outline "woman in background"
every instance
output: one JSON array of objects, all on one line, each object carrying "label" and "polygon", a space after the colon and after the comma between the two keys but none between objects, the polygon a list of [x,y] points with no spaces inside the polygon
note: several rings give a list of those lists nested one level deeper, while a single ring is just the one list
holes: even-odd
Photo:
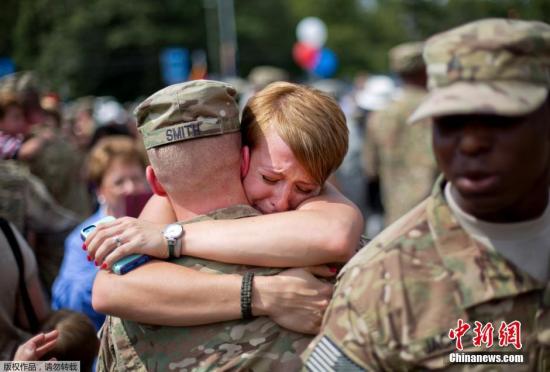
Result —
[{"label": "woman in background", "polygon": [[94,311],[91,304],[91,289],[98,268],[88,262],[92,260],[82,248],[83,243],[80,236],[81,229],[109,215],[116,217],[126,216],[126,196],[145,192],[148,188],[145,177],[146,155],[138,143],[128,136],[109,136],[102,139],[92,148],[87,161],[87,179],[94,187],[99,206],[96,212],[84,221],[71,232],[66,239],[64,258],[59,274],[54,283],[52,290],[52,306],[55,310],[65,308],[85,313],[92,320],[97,330],[102,326],[105,316]]}]

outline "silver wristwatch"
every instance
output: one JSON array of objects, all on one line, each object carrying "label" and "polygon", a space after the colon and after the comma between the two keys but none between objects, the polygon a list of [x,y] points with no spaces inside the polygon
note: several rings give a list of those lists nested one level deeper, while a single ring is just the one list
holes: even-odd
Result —
[{"label": "silver wristwatch", "polygon": [[175,258],[181,256],[181,239],[184,234],[184,230],[182,225],[175,223],[166,226],[163,232],[163,235],[167,242],[169,258]]}]

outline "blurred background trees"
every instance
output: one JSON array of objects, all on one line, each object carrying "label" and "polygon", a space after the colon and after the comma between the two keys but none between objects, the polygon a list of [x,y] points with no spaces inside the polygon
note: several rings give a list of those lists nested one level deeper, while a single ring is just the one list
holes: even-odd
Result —
[{"label": "blurred background trees", "polygon": [[[3,0],[0,15],[0,57],[11,57],[17,70],[35,70],[50,89],[58,91],[65,99],[89,94],[98,95],[112,95],[121,100],[129,100],[149,93],[163,86],[159,64],[159,55],[164,48],[174,46],[206,51],[210,77],[219,73],[219,51],[215,48],[219,40],[216,0],[86,0]],[[245,77],[253,66],[267,64],[284,68],[297,78],[304,74],[292,59],[292,47],[296,40],[296,24],[306,16],[317,16],[326,23],[328,30],[327,47],[336,52],[339,60],[338,77],[351,79],[358,71],[385,72],[387,68],[387,50],[397,43],[408,40],[421,40],[435,33],[472,20],[487,17],[509,17],[550,21],[550,0],[272,0],[234,0],[234,8],[237,37],[237,73]]]}]

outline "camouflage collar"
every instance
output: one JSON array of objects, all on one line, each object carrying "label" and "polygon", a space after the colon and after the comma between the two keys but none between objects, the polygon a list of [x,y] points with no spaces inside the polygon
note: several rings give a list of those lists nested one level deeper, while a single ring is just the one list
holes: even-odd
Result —
[{"label": "camouflage collar", "polygon": [[218,209],[206,214],[197,216],[191,219],[184,221],[180,221],[181,225],[182,224],[194,223],[207,220],[234,219],[256,216],[260,215],[261,213],[249,205],[240,204],[224,208]]},{"label": "camouflage collar", "polygon": [[500,254],[480,243],[468,235],[455,218],[444,197],[443,189],[446,182],[442,176],[436,182],[427,206],[427,216],[429,225],[434,238],[434,243],[445,266],[456,283],[461,303],[464,309],[495,299],[510,297],[523,293],[544,288],[545,284],[519,269]]}]

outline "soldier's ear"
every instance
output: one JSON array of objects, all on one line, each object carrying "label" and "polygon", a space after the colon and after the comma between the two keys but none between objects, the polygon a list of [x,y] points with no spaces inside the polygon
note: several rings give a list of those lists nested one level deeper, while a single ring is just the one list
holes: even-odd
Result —
[{"label": "soldier's ear", "polygon": [[244,179],[248,173],[250,165],[250,150],[249,146],[245,145],[241,147],[241,179]]},{"label": "soldier's ear", "polygon": [[146,177],[149,184],[154,194],[161,196],[166,196],[166,192],[156,176],[154,169],[149,165],[146,169]]}]

